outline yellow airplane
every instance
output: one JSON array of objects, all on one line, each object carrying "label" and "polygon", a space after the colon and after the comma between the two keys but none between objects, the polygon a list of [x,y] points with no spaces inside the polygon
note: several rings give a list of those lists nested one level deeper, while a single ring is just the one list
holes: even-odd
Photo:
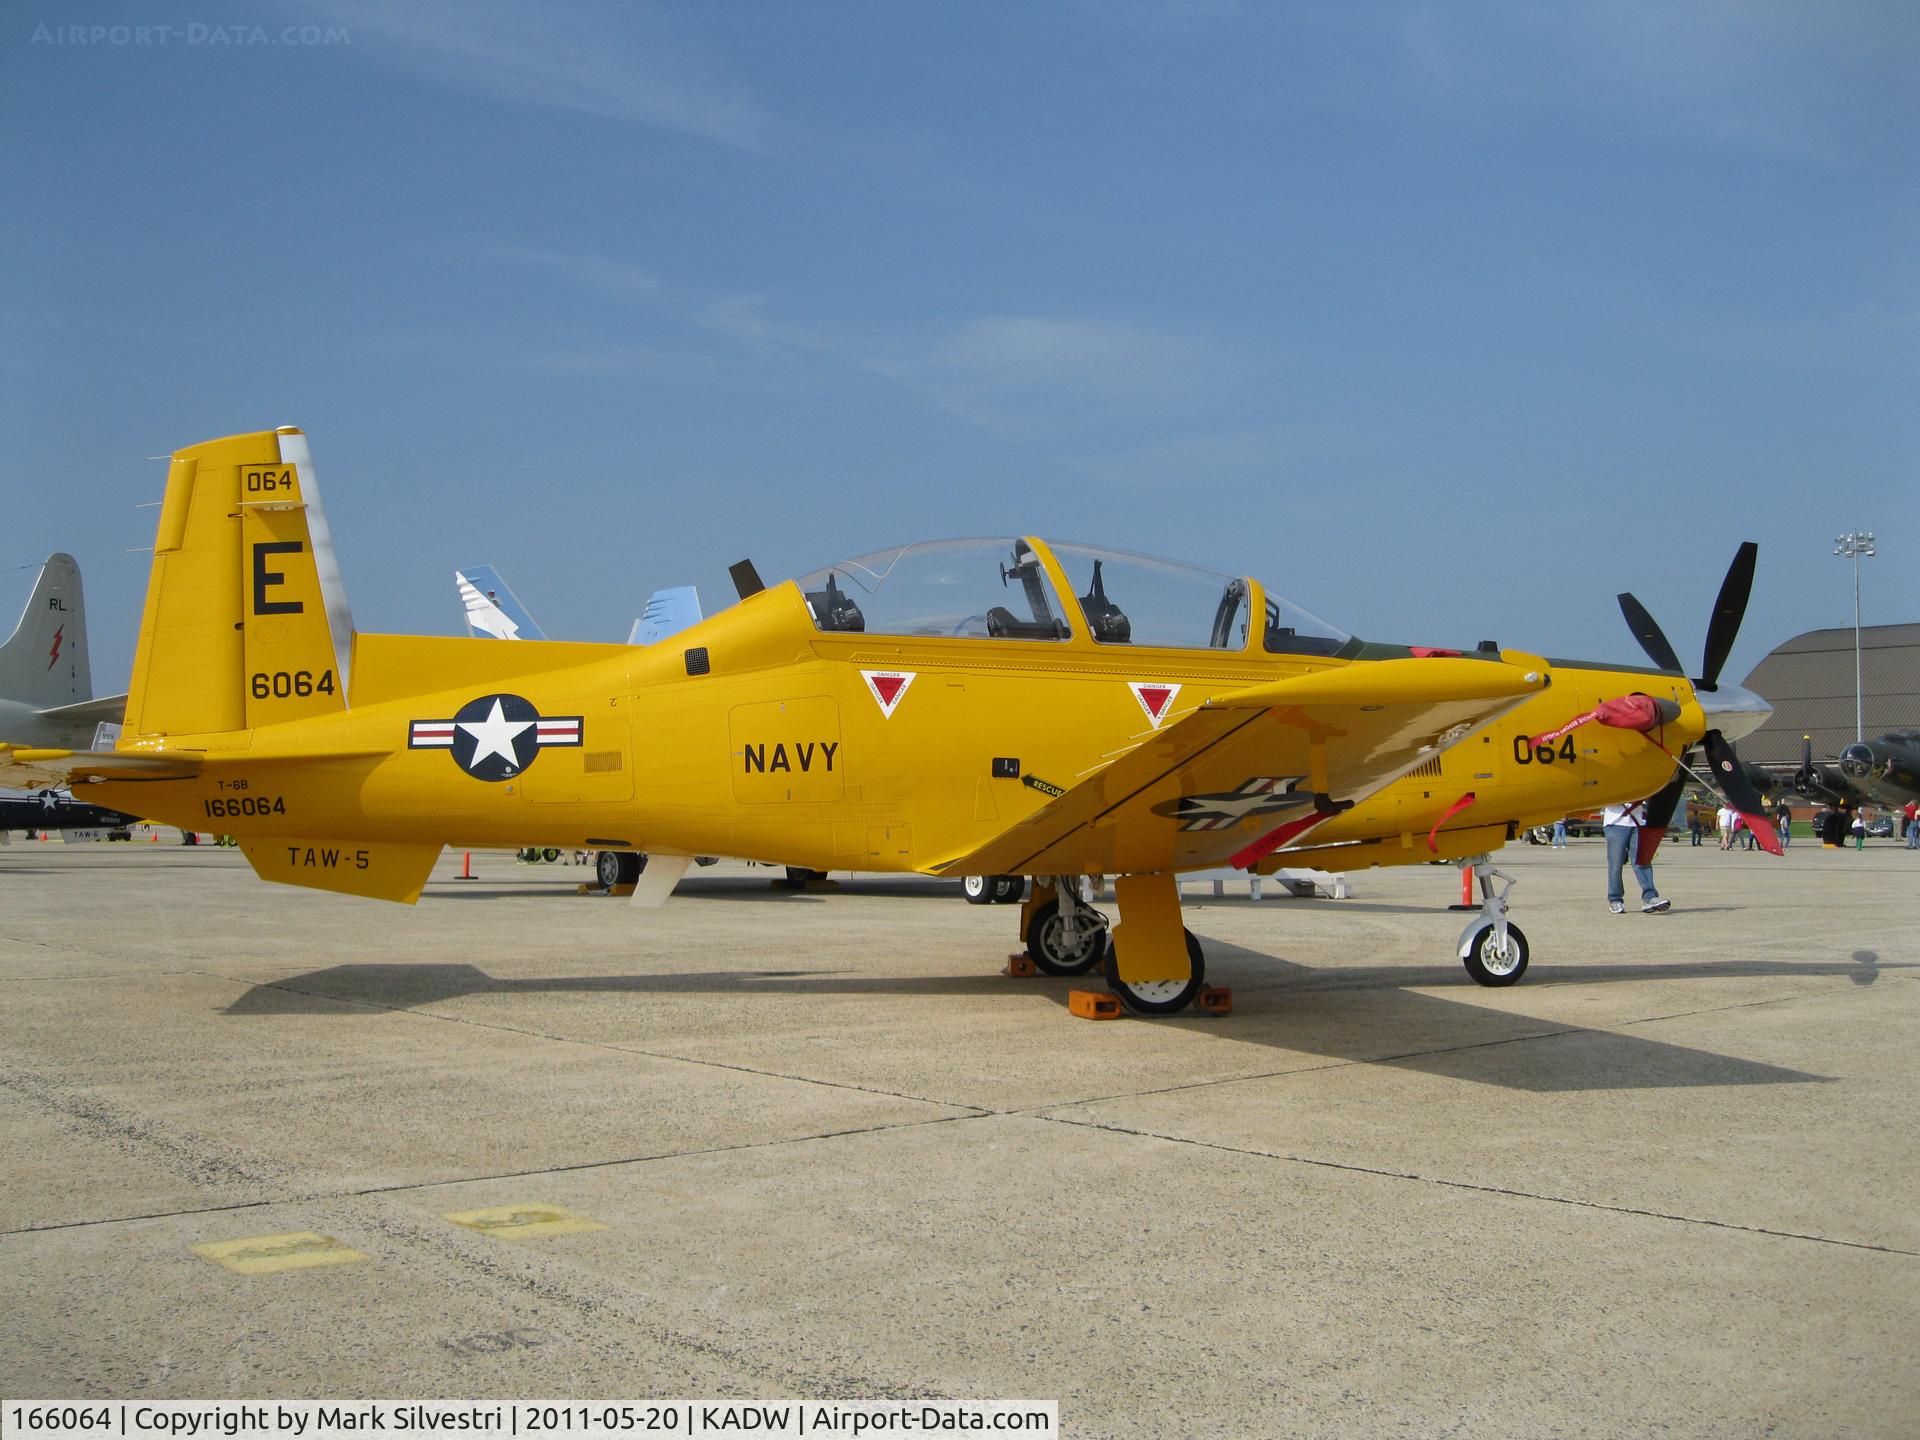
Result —
[{"label": "yellow airplane", "polygon": [[[1177,874],[1230,864],[1264,874],[1296,862],[1337,871],[1445,859],[1472,871],[1483,899],[1456,952],[1480,984],[1512,984],[1529,959],[1490,853],[1528,827],[1677,785],[1676,760],[1703,737],[1715,772],[1770,709],[1750,692],[1716,683],[1752,580],[1752,546],[1742,547],[1710,630],[1704,676],[1573,662],[1487,646],[1473,653],[1365,644],[1298,609],[1249,578],[1038,537],[913,544],[764,588],[747,561],[733,568],[740,602],[653,646],[376,635],[353,630],[304,434],[288,427],[210,441],[172,456],[119,748],[101,753],[0,746],[0,783],[70,781],[87,799],[191,828],[231,833],[262,878],[384,900],[416,901],[444,845],[526,845],[644,850],[653,857],[634,899],[660,904],[696,854],[817,868],[1035,877],[1020,931],[1040,969],[1070,975],[1096,967],[1134,1011],[1169,1014],[1191,1004],[1205,979],[1201,947],[1182,926]],[[1114,876],[1118,926],[1080,899],[1078,876]],[[1672,655],[1642,610],[1642,643]]]}]

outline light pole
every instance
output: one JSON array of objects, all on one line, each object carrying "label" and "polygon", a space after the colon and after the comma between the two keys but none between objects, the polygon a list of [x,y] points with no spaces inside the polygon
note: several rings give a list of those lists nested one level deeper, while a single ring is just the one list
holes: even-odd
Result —
[{"label": "light pole", "polygon": [[1864,695],[1861,650],[1861,591],[1860,560],[1875,556],[1875,536],[1871,531],[1859,532],[1848,532],[1837,537],[1833,554],[1853,559],[1855,572],[1855,617],[1854,621],[1856,662],[1856,742],[1864,741]]}]

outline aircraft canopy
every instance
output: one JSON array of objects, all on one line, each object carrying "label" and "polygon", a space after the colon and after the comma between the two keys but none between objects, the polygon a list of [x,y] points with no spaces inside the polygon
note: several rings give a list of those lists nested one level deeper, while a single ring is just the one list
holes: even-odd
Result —
[{"label": "aircraft canopy", "polygon": [[[820,630],[916,636],[1064,640],[1079,632],[1103,644],[1239,651],[1247,648],[1252,619],[1248,581],[1203,567],[1083,544],[1008,538],[925,542],[879,551],[812,572],[798,582]],[[1268,592],[1259,629],[1262,648],[1275,653],[1335,654],[1352,640],[1348,634]],[[1064,604],[1042,559],[1049,553],[1073,590]]]}]

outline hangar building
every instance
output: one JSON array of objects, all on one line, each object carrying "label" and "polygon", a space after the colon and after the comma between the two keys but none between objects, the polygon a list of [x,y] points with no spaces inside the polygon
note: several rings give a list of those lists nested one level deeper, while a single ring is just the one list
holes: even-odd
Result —
[{"label": "hangar building", "polygon": [[[1767,655],[1742,682],[1774,706],[1772,719],[1739,744],[1741,759],[1770,767],[1797,766],[1801,757],[1801,736],[1811,734],[1816,758],[1831,759],[1855,739],[1855,698],[1854,632],[1851,626],[1810,631],[1790,639]],[[1920,727],[1920,623],[1861,627],[1860,636],[1864,690],[1864,727],[1867,740],[1892,730]]]}]

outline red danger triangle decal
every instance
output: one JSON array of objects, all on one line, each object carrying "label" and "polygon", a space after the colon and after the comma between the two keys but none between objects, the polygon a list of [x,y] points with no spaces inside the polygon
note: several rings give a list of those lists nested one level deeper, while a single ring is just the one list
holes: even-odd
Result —
[{"label": "red danger triangle decal", "polygon": [[890,718],[915,676],[915,672],[871,671],[862,670],[862,674],[884,717]]},{"label": "red danger triangle decal", "polygon": [[1129,682],[1129,687],[1154,728],[1158,728],[1168,713],[1181,687],[1179,683],[1157,682]]}]

